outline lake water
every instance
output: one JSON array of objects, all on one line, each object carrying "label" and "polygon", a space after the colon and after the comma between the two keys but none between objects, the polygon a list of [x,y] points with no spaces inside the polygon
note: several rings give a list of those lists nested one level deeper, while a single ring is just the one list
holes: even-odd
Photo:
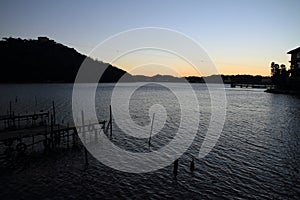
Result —
[{"label": "lake water", "polygon": [[[108,167],[89,155],[89,165],[85,166],[83,150],[63,149],[55,155],[45,155],[41,152],[32,152],[34,155],[27,164],[10,168],[2,164],[0,175],[0,199],[73,199],[92,198],[111,199],[115,198],[130,199],[217,199],[300,199],[300,98],[295,96],[264,93],[263,89],[255,89],[225,88],[227,103],[225,124],[219,139],[212,151],[204,158],[195,160],[195,171],[190,173],[190,162],[192,156],[197,157],[210,121],[210,99],[208,91],[204,84],[191,84],[198,100],[200,112],[190,116],[198,116],[200,120],[197,134],[191,146],[179,159],[178,176],[174,178],[172,164],[156,171],[138,174],[122,172]],[[179,93],[185,97],[184,103],[188,105],[191,95],[184,84],[176,83],[168,83],[165,87],[155,84],[148,84],[138,89],[132,94],[129,105],[130,117],[138,125],[135,131],[142,132],[144,127],[148,127],[151,121],[149,110],[152,105],[158,104],[164,106],[166,113],[166,122],[162,129],[152,138],[152,151],[158,150],[164,146],[168,145],[179,129],[189,133],[189,127],[179,127],[180,121],[181,106],[173,92]],[[30,84],[16,85],[0,85],[0,113],[5,114],[9,108],[9,101],[12,101],[12,109],[19,113],[42,110],[51,110],[52,101],[55,101],[58,122],[72,122],[72,84]],[[126,135],[115,121],[113,125],[113,135],[112,142],[126,151],[137,152],[149,152],[147,140]],[[104,84],[98,87],[95,100],[98,119],[108,119],[111,93],[114,88],[114,84]],[[130,91],[134,87],[134,83],[125,83],[120,86],[122,92]],[[122,121],[123,112],[116,110],[116,114],[121,116],[120,125],[126,125],[126,120]],[[214,92],[221,92],[220,86],[216,84],[213,88]],[[193,108],[188,106],[189,111],[193,113]],[[154,122],[154,133],[156,127]]]}]

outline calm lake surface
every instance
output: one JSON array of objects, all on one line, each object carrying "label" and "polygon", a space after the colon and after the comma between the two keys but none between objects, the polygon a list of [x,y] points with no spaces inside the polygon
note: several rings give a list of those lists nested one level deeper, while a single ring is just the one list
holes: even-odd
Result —
[{"label": "calm lake surface", "polygon": [[[41,152],[30,151],[26,164],[17,165],[12,168],[2,163],[0,174],[0,199],[77,199],[90,198],[113,199],[117,198],[128,199],[217,199],[300,199],[300,97],[266,93],[261,89],[242,89],[225,87],[227,102],[226,119],[222,133],[217,143],[211,152],[204,158],[195,160],[195,171],[190,173],[190,162],[192,156],[197,157],[210,121],[210,98],[205,84],[191,84],[199,101],[200,121],[197,135],[189,149],[180,157],[177,178],[173,176],[173,164],[153,172],[138,174],[126,173],[108,167],[89,155],[89,165],[85,165],[83,150],[63,149],[55,155],[46,155]],[[163,105],[167,114],[165,127],[152,138],[152,150],[157,150],[166,145],[171,141],[179,127],[180,119],[180,105],[173,91],[183,94],[186,98],[185,103],[189,102],[190,95],[187,91],[184,84],[176,83],[168,83],[166,87],[156,84],[147,84],[135,91],[132,95],[130,101],[130,115],[133,121],[141,127],[148,125],[151,121],[149,114],[150,107],[155,104]],[[12,109],[17,113],[21,113],[42,110],[51,110],[52,101],[55,101],[58,122],[72,122],[72,84],[28,84],[0,85],[0,113],[5,114],[9,108],[9,101],[12,101]],[[118,125],[114,122],[112,142],[125,150],[135,152],[149,152],[147,140],[126,135]],[[107,120],[109,116],[110,97],[114,84],[104,84],[98,87],[95,100],[98,118]],[[123,92],[131,90],[135,83],[125,83],[120,86]],[[214,92],[221,91],[220,86],[214,85]],[[183,127],[184,131],[189,132],[189,127]],[[120,117],[124,114],[120,110]]]}]

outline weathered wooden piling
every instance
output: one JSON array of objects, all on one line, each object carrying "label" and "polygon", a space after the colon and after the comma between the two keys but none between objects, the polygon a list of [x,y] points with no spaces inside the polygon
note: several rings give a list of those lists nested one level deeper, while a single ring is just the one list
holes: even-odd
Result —
[{"label": "weathered wooden piling", "polygon": [[195,168],[194,157],[192,157],[192,160],[190,164],[190,171],[193,172]]},{"label": "weathered wooden piling", "polygon": [[9,117],[7,123],[8,121],[8,128],[10,128],[10,120],[12,117],[12,103],[10,100],[9,105]]},{"label": "weathered wooden piling", "polygon": [[110,118],[109,122],[110,126],[110,137],[112,137],[112,109],[110,104]]},{"label": "weathered wooden piling", "polygon": [[20,128],[20,113],[18,116],[18,128]]},{"label": "weathered wooden piling", "polygon": [[52,148],[53,150],[54,148],[53,135],[53,124],[54,126],[53,121],[53,116],[51,113],[51,119],[50,132],[50,137]]},{"label": "weathered wooden piling", "polygon": [[[66,135],[67,139],[67,148],[69,148],[69,134],[68,130]],[[73,140],[74,140],[74,139],[73,138]]]},{"label": "weathered wooden piling", "polygon": [[173,171],[174,176],[176,177],[178,172],[178,160],[177,158],[174,162],[174,166]]},{"label": "weathered wooden piling", "polygon": [[58,129],[55,135],[55,142],[56,146],[59,146],[60,145],[60,141],[61,133],[60,124],[56,125],[58,126]]},{"label": "weathered wooden piling", "polygon": [[76,135],[75,134],[77,133],[77,129],[75,127],[73,130],[72,139],[73,143],[73,147],[75,147],[76,143]]},{"label": "weathered wooden piling", "polygon": [[53,120],[54,126],[56,123],[56,114],[55,105],[54,101],[52,101],[53,113]]},{"label": "weathered wooden piling", "polygon": [[94,131],[95,136],[94,134],[94,139],[97,144],[98,140],[98,132],[96,128]]},{"label": "weathered wooden piling", "polygon": [[92,140],[92,136],[91,131],[93,131],[94,127],[90,122],[88,127],[89,133],[89,139],[90,143]]},{"label": "weathered wooden piling", "polygon": [[12,114],[12,102],[10,100],[9,105],[9,115],[11,118]]},{"label": "weathered wooden piling", "polygon": [[85,128],[84,113],[82,109],[81,113],[82,121],[82,125],[81,130],[84,144],[86,141],[86,137]]},{"label": "weathered wooden piling", "polygon": [[151,138],[152,134],[153,126],[155,115],[155,113],[153,113],[151,125],[150,134],[148,144],[149,142],[149,148],[151,145]]},{"label": "weathered wooden piling", "polygon": [[34,141],[35,143],[34,135],[32,133],[32,151],[34,148]]},{"label": "weathered wooden piling", "polygon": [[[85,125],[84,117],[84,113],[82,109],[81,113],[82,121],[82,125],[81,129],[82,128],[81,130],[83,138],[83,141],[82,141],[85,146],[86,140]],[[85,161],[86,164],[88,164],[88,156],[86,147],[84,146]]]}]

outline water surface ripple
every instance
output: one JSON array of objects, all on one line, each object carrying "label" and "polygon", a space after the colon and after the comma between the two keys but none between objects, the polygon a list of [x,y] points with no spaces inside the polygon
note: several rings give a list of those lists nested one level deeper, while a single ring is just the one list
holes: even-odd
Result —
[{"label": "water surface ripple", "polygon": [[[204,159],[195,159],[195,171],[191,173],[189,167],[192,156],[197,156],[209,124],[210,114],[210,104],[208,92],[204,84],[192,84],[199,101],[200,111],[200,121],[198,133],[193,143],[186,153],[179,160],[179,168],[176,180],[172,173],[172,165],[151,173],[139,174],[124,173],[110,168],[100,163],[90,155],[88,167],[84,163],[83,149],[64,149],[53,155],[46,155],[41,152],[29,152],[31,156],[11,167],[2,162],[0,176],[0,199],[73,199],[90,198],[113,199],[117,198],[128,199],[217,199],[300,199],[300,137],[299,133],[300,121],[300,98],[294,96],[269,94],[260,89],[253,89],[225,88],[228,101],[226,119],[222,134],[213,150]],[[59,121],[67,122],[72,120],[71,99],[72,85],[66,84],[27,84],[25,85],[1,85],[0,113],[7,113],[9,101],[13,100],[13,109],[17,112],[23,112],[42,109],[51,110],[51,100],[55,101]],[[156,150],[169,143],[178,129],[180,120],[180,106],[172,91],[152,84],[138,89],[132,96],[130,103],[130,115],[136,124],[143,126],[150,124],[149,109],[153,104],[160,104],[165,107],[167,114],[167,121],[163,128],[152,140],[152,150]],[[149,151],[146,140],[127,135],[114,124],[114,135],[111,141],[126,150],[136,152],[145,152]],[[99,119],[108,119],[108,107],[110,103],[110,96],[113,88],[113,84],[104,84],[97,89],[96,100],[96,108]],[[178,92],[185,92],[184,85],[169,82],[169,87]],[[134,83],[122,85],[124,91],[128,90]],[[189,131],[189,127],[182,127],[185,132]],[[189,94],[186,94],[186,102],[188,102]],[[218,91],[217,84],[214,89]]]}]

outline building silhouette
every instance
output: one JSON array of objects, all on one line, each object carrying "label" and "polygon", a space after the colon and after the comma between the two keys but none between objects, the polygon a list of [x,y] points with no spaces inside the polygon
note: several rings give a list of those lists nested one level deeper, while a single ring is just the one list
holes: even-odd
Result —
[{"label": "building silhouette", "polygon": [[291,58],[290,63],[291,63],[290,68],[290,72],[291,84],[292,88],[299,89],[300,89],[300,47],[299,47],[287,52],[287,54],[291,54]]}]

